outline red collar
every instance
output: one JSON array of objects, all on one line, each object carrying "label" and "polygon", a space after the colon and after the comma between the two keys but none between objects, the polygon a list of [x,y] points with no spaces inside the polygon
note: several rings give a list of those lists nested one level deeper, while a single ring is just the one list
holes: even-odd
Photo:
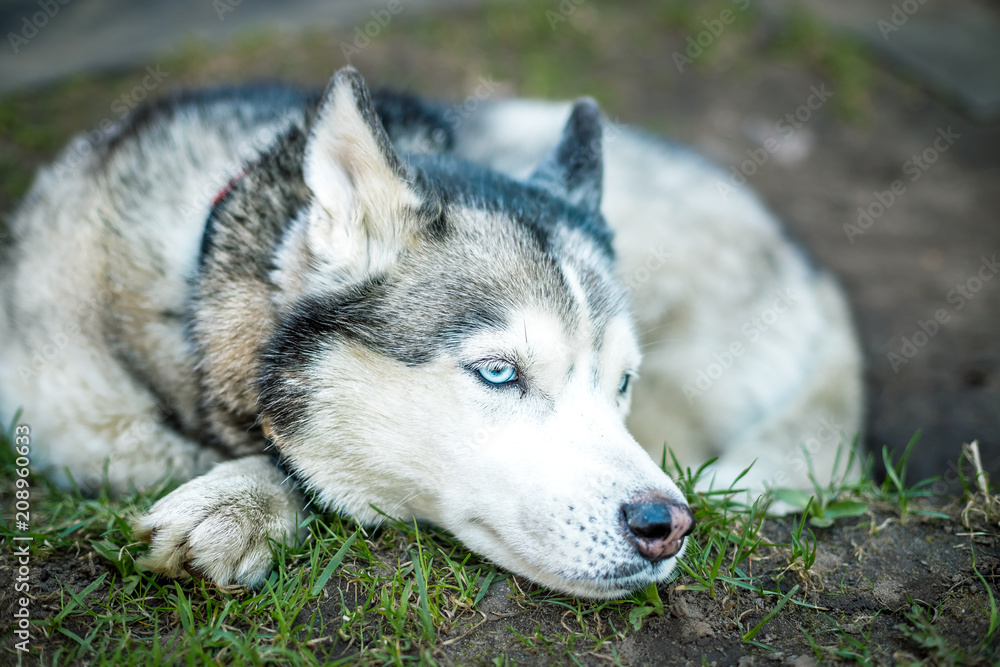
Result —
[{"label": "red collar", "polygon": [[212,202],[212,206],[213,208],[218,205],[235,186],[247,173],[247,169],[245,167],[229,181],[216,195]]}]

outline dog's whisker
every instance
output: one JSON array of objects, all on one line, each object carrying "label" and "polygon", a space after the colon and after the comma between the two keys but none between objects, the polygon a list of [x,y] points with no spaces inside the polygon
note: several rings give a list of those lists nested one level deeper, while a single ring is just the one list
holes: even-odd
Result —
[{"label": "dog's whisker", "polygon": [[407,502],[420,494],[416,489],[405,496],[399,501],[393,505],[387,510],[383,510],[383,514],[380,519],[375,525],[375,529],[380,528],[386,519],[391,518],[391,515],[400,507]]},{"label": "dog's whisker", "polygon": [[647,350],[651,348],[662,346],[665,344],[678,340],[678,336],[673,336],[669,337],[663,338],[657,340],[649,341],[645,342],[640,345],[640,350],[643,351]]}]

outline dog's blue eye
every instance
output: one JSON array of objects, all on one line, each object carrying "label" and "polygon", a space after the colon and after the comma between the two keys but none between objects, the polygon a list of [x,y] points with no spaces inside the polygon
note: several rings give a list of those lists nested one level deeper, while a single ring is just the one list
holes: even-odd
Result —
[{"label": "dog's blue eye", "polygon": [[480,376],[484,381],[492,385],[503,385],[517,380],[517,369],[512,365],[506,364],[495,366],[481,367],[477,369]]},{"label": "dog's blue eye", "polygon": [[618,386],[618,390],[620,394],[625,394],[628,390],[630,384],[631,374],[626,372],[622,377]]}]

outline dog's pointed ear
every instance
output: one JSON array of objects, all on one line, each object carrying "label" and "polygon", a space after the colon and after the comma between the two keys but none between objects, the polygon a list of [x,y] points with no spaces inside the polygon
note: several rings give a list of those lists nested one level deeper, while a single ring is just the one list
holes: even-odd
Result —
[{"label": "dog's pointed ear", "polygon": [[280,302],[291,302],[303,294],[355,284],[381,273],[394,263],[411,238],[420,220],[418,213],[422,200],[412,186],[413,179],[409,169],[396,153],[374,108],[363,80],[356,70],[347,66],[333,77],[314,116],[306,142],[302,165],[304,182],[311,194],[310,205],[293,219],[276,251],[273,278],[279,286]]},{"label": "dog's pointed ear", "polygon": [[532,174],[528,181],[542,186],[572,203],[593,213],[599,213],[602,195],[603,177],[602,123],[598,106],[592,98],[582,98],[575,103],[558,144]]},{"label": "dog's pointed ear", "polygon": [[376,242],[390,243],[405,234],[406,209],[419,201],[411,188],[412,176],[394,149],[373,105],[364,80],[353,67],[344,67],[332,78],[316,114],[306,147],[303,169],[304,178],[316,201],[334,222],[360,225],[359,232]]}]

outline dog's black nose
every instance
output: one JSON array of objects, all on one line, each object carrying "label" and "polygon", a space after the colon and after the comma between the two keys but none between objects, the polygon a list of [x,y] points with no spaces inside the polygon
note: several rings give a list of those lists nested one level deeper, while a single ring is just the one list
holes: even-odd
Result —
[{"label": "dog's black nose", "polygon": [[629,532],[635,537],[635,542],[640,555],[651,562],[655,563],[673,556],[680,551],[685,537],[691,533],[695,524],[693,515],[687,505],[672,502],[663,496],[655,496],[642,499],[637,502],[624,504],[622,508],[625,523]]}]

